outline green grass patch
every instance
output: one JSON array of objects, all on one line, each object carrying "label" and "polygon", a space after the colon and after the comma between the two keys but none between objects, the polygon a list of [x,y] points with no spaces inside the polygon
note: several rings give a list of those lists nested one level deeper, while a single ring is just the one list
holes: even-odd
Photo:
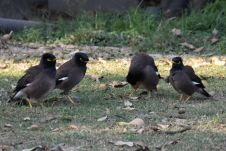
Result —
[{"label": "green grass patch", "polygon": [[[115,146],[108,142],[117,140],[128,141],[143,141],[151,150],[160,145],[175,140],[179,140],[177,144],[166,146],[167,150],[172,150],[176,151],[185,150],[218,150],[223,147],[226,135],[225,129],[226,125],[225,103],[226,97],[226,82],[225,77],[226,73],[226,69],[215,65],[209,65],[196,68],[195,69],[199,75],[204,75],[208,77],[206,86],[208,91],[215,91],[214,100],[204,98],[196,93],[189,102],[183,103],[178,102],[179,96],[172,87],[163,81],[160,81],[157,94],[153,94],[149,100],[144,96],[137,100],[130,100],[136,109],[131,111],[124,110],[124,101],[129,99],[122,96],[124,96],[133,90],[129,85],[122,88],[110,88],[105,91],[99,88],[97,83],[91,79],[85,78],[80,84],[78,88],[72,91],[71,97],[79,96],[81,100],[80,104],[72,105],[60,95],[58,90],[53,90],[46,99],[45,108],[41,109],[39,105],[35,106],[31,109],[27,106],[21,106],[5,103],[9,98],[12,87],[22,75],[24,70],[30,66],[38,63],[38,61],[28,60],[23,60],[22,62],[16,63],[9,63],[7,69],[0,69],[0,83],[1,87],[0,92],[0,131],[1,135],[0,140],[0,144],[6,144],[22,142],[24,144],[17,145],[14,150],[21,150],[25,148],[30,148],[41,144],[51,147],[60,143],[64,143],[77,147],[81,150],[135,150],[135,148]],[[111,60],[104,62],[91,61],[89,64],[88,74],[96,74],[105,76],[101,84],[108,84],[115,80],[124,81],[128,70],[129,62],[125,61],[120,60]],[[135,118],[140,118],[144,120],[146,128],[158,124],[171,125],[171,128],[176,128],[180,125],[190,125],[192,129],[183,133],[178,133],[174,135],[168,135],[164,133],[148,130],[145,131],[141,134],[136,134],[117,125],[118,122],[129,122]],[[165,65],[163,66],[160,60],[156,60],[159,67],[160,73],[165,77],[168,73],[169,66]],[[184,108],[186,112],[180,116],[178,110],[175,106]],[[40,126],[37,130],[26,129],[33,124]],[[98,123],[97,119],[107,115],[109,117],[104,121]],[[13,128],[8,128],[3,125],[11,124]],[[188,57],[184,63],[190,63]],[[69,125],[75,125],[76,127],[72,129]],[[24,120],[25,117],[30,117],[28,121]],[[140,91],[134,94],[139,95]],[[57,131],[53,130],[60,129]]]},{"label": "green grass patch", "polygon": [[[167,53],[190,52],[190,50],[186,50],[179,44],[186,41],[196,46],[197,48],[204,47],[206,52],[214,52],[220,54],[225,54],[226,52],[225,44],[226,30],[226,15],[225,17],[226,9],[226,2],[223,0],[217,0],[212,4],[208,4],[203,10],[197,11],[192,11],[190,15],[171,20],[164,19],[152,15],[140,9],[132,10],[122,13],[83,13],[73,20],[67,21],[62,19],[56,22],[54,27],[44,27],[28,29],[16,34],[16,40],[26,42],[57,43],[84,45],[109,46],[129,46],[142,51]],[[212,46],[208,40],[211,35],[212,31],[215,27],[219,32],[221,37],[219,42]],[[171,31],[174,27],[182,30],[182,37],[180,38],[174,36]]]}]

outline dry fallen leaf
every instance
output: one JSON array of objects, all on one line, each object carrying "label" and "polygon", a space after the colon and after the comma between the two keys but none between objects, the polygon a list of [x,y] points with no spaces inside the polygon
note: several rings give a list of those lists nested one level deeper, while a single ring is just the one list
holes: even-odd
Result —
[{"label": "dry fallen leaf", "polygon": [[201,48],[197,48],[193,51],[197,53],[203,51],[204,49],[204,47],[199,47]]},{"label": "dry fallen leaf", "polygon": [[164,129],[169,128],[170,125],[166,124],[157,124],[157,125],[160,129]]},{"label": "dry fallen leaf", "polygon": [[78,128],[76,125],[72,124],[71,123],[68,127],[69,130],[77,130]]},{"label": "dry fallen leaf", "polygon": [[11,124],[6,124],[3,126],[9,128],[13,127]]},{"label": "dry fallen leaf", "polygon": [[38,130],[39,128],[39,126],[35,124],[31,125],[31,126],[26,129],[28,130]]},{"label": "dry fallen leaf", "polygon": [[214,29],[212,32],[212,34],[209,38],[208,40],[210,41],[212,45],[217,43],[218,42],[220,37],[219,33],[217,29]]},{"label": "dry fallen leaf", "polygon": [[51,130],[53,131],[51,132],[57,132],[62,130],[60,128],[56,128]]},{"label": "dry fallen leaf", "polygon": [[140,98],[136,96],[129,96],[129,99],[132,100],[138,100]]},{"label": "dry fallen leaf", "polygon": [[184,114],[186,112],[185,108],[180,108],[179,107],[178,114]]},{"label": "dry fallen leaf", "polygon": [[134,143],[132,142],[118,141],[113,142],[114,145],[119,146],[126,146],[133,147],[134,145]]},{"label": "dry fallen leaf", "polygon": [[193,50],[196,49],[195,46],[189,43],[185,42],[184,42],[180,44],[186,48]]},{"label": "dry fallen leaf", "polygon": [[135,119],[129,122],[130,125],[135,125],[133,126],[141,127],[145,125],[144,121],[142,119],[138,118]]},{"label": "dry fallen leaf", "polygon": [[93,80],[94,80],[98,83],[100,83],[100,82],[104,77],[105,76],[93,75],[87,75],[85,76]]},{"label": "dry fallen leaf", "polygon": [[128,107],[122,108],[124,110],[131,111],[135,109],[135,108],[127,106]]},{"label": "dry fallen leaf", "polygon": [[129,107],[133,106],[132,102],[131,102],[127,100],[128,101],[124,101],[124,105],[127,107]]},{"label": "dry fallen leaf", "polygon": [[99,122],[105,121],[106,120],[108,116],[103,116],[105,117],[102,117],[96,120]]},{"label": "dry fallen leaf", "polygon": [[212,37],[211,39],[211,43],[212,45],[217,43],[219,40],[220,39],[216,37]]},{"label": "dry fallen leaf", "polygon": [[120,88],[126,86],[128,83],[125,81],[114,81],[110,84],[108,85],[110,85],[114,88]]},{"label": "dry fallen leaf", "polygon": [[30,117],[26,117],[22,120],[26,121],[30,121],[31,120]]},{"label": "dry fallen leaf", "polygon": [[6,69],[8,67],[7,64],[0,64],[0,69]]},{"label": "dry fallen leaf", "polygon": [[172,30],[171,30],[174,35],[179,37],[179,35],[180,37],[182,33],[180,29],[173,28]]},{"label": "dry fallen leaf", "polygon": [[215,27],[212,32],[213,37],[214,36],[216,36],[220,33],[219,32]]},{"label": "dry fallen leaf", "polygon": [[105,91],[108,89],[108,85],[106,84],[99,84],[98,87],[100,90]]}]

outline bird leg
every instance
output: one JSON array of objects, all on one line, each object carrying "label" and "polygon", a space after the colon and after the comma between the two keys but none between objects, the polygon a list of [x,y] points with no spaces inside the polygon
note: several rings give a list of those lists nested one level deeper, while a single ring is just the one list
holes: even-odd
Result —
[{"label": "bird leg", "polygon": [[146,92],[148,93],[147,98],[150,99],[151,97],[151,91]]},{"label": "bird leg", "polygon": [[192,97],[190,96],[188,96],[185,101],[186,102]]},{"label": "bird leg", "polygon": [[71,98],[69,95],[65,95],[68,100],[73,104],[75,104],[75,103]]},{"label": "bird leg", "polygon": [[179,101],[182,101],[184,97],[183,93],[182,95],[181,93]]},{"label": "bird leg", "polygon": [[26,99],[26,100],[28,103],[30,108],[32,108],[32,104],[30,99]]},{"label": "bird leg", "polygon": [[40,102],[41,109],[42,108],[44,108],[44,106],[43,102]]}]

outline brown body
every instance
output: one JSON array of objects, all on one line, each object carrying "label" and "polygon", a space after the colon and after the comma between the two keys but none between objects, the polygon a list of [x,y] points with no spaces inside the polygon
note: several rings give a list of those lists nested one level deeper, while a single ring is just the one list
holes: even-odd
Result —
[{"label": "brown body", "polygon": [[159,76],[158,70],[152,57],[148,55],[143,53],[140,53],[138,54],[132,58],[128,74],[126,78],[128,83],[130,83],[133,87],[135,89],[139,88],[141,85],[145,87],[144,88],[148,90],[148,91],[157,90],[157,85],[159,81],[160,75]]}]

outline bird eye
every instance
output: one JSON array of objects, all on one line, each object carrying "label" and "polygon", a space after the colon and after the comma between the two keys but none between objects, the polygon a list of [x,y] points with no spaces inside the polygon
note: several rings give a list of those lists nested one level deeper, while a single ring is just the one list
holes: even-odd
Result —
[{"label": "bird eye", "polygon": [[48,63],[49,62],[52,62],[56,60],[56,58],[52,58],[51,60],[51,58],[47,58]]}]

